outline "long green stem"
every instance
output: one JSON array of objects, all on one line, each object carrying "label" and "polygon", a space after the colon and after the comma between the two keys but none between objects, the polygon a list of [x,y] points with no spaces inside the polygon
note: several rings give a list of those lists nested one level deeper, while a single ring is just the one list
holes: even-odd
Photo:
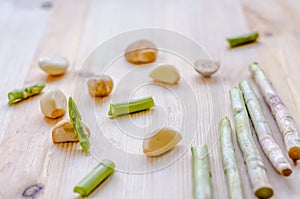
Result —
[{"label": "long green stem", "polygon": [[255,196],[259,198],[270,198],[273,194],[273,190],[270,184],[266,173],[266,169],[259,152],[256,146],[252,135],[248,116],[241,91],[237,88],[230,89],[230,95],[232,110],[233,110],[236,133],[239,145],[244,157],[244,162],[246,163],[248,174]]},{"label": "long green stem", "polygon": [[227,38],[228,43],[231,48],[246,44],[254,42],[258,39],[259,35],[259,33],[257,32],[251,32],[251,33],[243,35],[237,36],[238,37]]},{"label": "long green stem", "polygon": [[247,108],[254,126],[257,135],[260,143],[264,152],[277,172],[285,176],[289,176],[292,172],[291,165],[284,156],[283,153],[273,137],[271,129],[265,117],[257,97],[248,81],[244,80],[239,83],[240,88],[243,93],[246,103]]},{"label": "long green stem", "polygon": [[74,129],[74,131],[78,137],[82,150],[86,152],[89,152],[90,147],[90,143],[86,129],[81,121],[81,116],[78,110],[77,106],[74,101],[72,97],[70,97],[68,101],[69,117]]},{"label": "long green stem", "polygon": [[227,117],[226,117],[219,121],[220,144],[221,146],[221,153],[223,166],[226,177],[230,199],[241,199],[243,198],[242,185],[239,171],[237,161],[235,156],[235,152],[234,147],[232,141],[232,130],[229,118]]},{"label": "long green stem", "polygon": [[294,161],[300,160],[300,139],[299,134],[297,130],[296,123],[294,119],[274,89],[270,81],[265,74],[258,64],[255,62],[248,67],[263,96],[268,105],[271,110],[274,117],[285,142],[285,146],[288,152],[289,157]]},{"label": "long green stem", "polygon": [[108,160],[102,160],[102,162],[95,168],[85,177],[74,187],[74,192],[76,192],[83,196],[87,196],[102,182],[110,175],[113,173],[115,166],[115,165],[112,161]]},{"label": "long green stem", "polygon": [[109,116],[114,117],[127,114],[133,113],[149,109],[154,106],[155,106],[154,101],[152,97],[149,97],[145,98],[133,101],[115,104],[110,104],[110,109],[108,113]]},{"label": "long green stem", "polygon": [[15,103],[16,103],[30,97],[38,94],[41,93],[45,86],[45,83],[37,83],[30,86],[19,89],[16,89],[8,93],[8,98],[9,100],[8,105],[11,106]]},{"label": "long green stem", "polygon": [[193,191],[194,199],[211,199],[212,197],[212,188],[211,175],[209,163],[208,152],[207,145],[202,145],[204,146],[195,146],[191,148],[192,154],[192,167],[193,187]]}]

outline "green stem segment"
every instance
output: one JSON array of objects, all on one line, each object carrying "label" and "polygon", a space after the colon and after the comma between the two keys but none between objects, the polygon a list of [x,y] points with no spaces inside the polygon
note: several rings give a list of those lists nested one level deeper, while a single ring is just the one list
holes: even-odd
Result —
[{"label": "green stem segment", "polygon": [[231,104],[234,116],[235,126],[237,138],[238,142],[244,158],[244,162],[246,163],[248,174],[255,196],[259,198],[270,198],[273,194],[273,190],[270,184],[266,173],[266,169],[259,152],[255,144],[251,131],[248,115],[243,98],[241,91],[237,88],[230,89],[230,94]]},{"label": "green stem segment", "polygon": [[223,166],[226,177],[229,195],[229,199],[243,199],[242,185],[239,172],[238,165],[235,155],[235,152],[232,140],[232,130],[229,118],[227,117],[226,117],[219,121],[220,144],[221,146],[221,153]]},{"label": "green stem segment", "polygon": [[114,117],[127,114],[133,113],[149,109],[155,105],[154,101],[152,97],[149,97],[145,98],[133,101],[122,103],[114,104],[110,104],[110,109],[108,113],[109,116]]},{"label": "green stem segment", "polygon": [[77,106],[74,101],[72,97],[70,97],[68,101],[69,117],[75,132],[78,137],[81,147],[84,152],[89,152],[90,146],[90,142],[88,136],[88,134],[82,122],[81,121],[81,116],[78,110]]},{"label": "green stem segment", "polygon": [[193,187],[193,191],[194,199],[211,199],[212,197],[212,189],[211,174],[210,170],[208,152],[207,145],[202,145],[204,146],[195,146],[191,148],[192,154],[192,167]]},{"label": "green stem segment", "polygon": [[244,80],[239,83],[240,88],[243,93],[247,108],[254,126],[257,135],[261,146],[264,152],[270,161],[273,166],[280,175],[289,176],[292,172],[291,166],[290,164],[283,154],[283,153],[273,137],[271,129],[265,117],[257,97],[248,81]]},{"label": "green stem segment", "polygon": [[16,103],[30,97],[41,93],[45,86],[45,83],[37,83],[30,86],[19,89],[16,89],[8,93],[8,98],[9,100],[8,105],[11,106],[15,103]]},{"label": "green stem segment", "polygon": [[113,173],[115,166],[115,165],[112,161],[108,160],[102,160],[102,162],[96,167],[85,177],[74,187],[74,192],[78,193],[83,196],[87,196],[101,183],[110,175]]},{"label": "green stem segment", "polygon": [[286,149],[287,149],[289,157],[294,161],[300,160],[300,139],[299,134],[297,130],[296,123],[294,119],[276,92],[272,85],[270,81],[265,74],[258,64],[255,62],[249,66],[249,69],[262,94],[270,109],[275,119],[281,133],[282,134]]},{"label": "green stem segment", "polygon": [[236,36],[238,37],[227,38],[228,43],[231,48],[246,44],[254,42],[258,39],[259,35],[259,33],[257,32],[252,32],[244,35]]}]

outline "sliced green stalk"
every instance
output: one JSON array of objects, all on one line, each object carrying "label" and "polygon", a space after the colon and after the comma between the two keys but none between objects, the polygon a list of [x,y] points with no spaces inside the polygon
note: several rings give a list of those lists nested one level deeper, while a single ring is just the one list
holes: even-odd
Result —
[{"label": "sliced green stalk", "polygon": [[74,192],[78,193],[82,196],[87,196],[102,182],[110,175],[113,173],[115,166],[115,165],[112,161],[108,160],[102,160],[100,164],[96,167],[85,177],[74,187]]},{"label": "sliced green stalk", "polygon": [[109,116],[114,117],[127,114],[133,113],[149,109],[155,105],[154,101],[152,97],[148,97],[146,98],[140,99],[133,101],[115,104],[110,103],[110,109],[108,113]]},{"label": "sliced green stalk", "polygon": [[292,173],[292,169],[290,164],[284,155],[281,149],[278,145],[274,138],[273,139],[272,131],[264,115],[263,111],[255,93],[248,81],[244,80],[239,83],[240,88],[243,93],[247,108],[249,113],[261,146],[265,154],[271,163],[278,173],[288,177]]},{"label": "sliced green stalk", "polygon": [[241,199],[243,198],[242,185],[239,172],[238,165],[235,154],[235,152],[232,140],[232,130],[229,118],[227,117],[226,117],[219,121],[220,144],[221,146],[221,153],[224,172],[226,176],[227,183],[229,195],[229,198],[234,199]]},{"label": "sliced green stalk", "polygon": [[235,37],[225,39],[228,41],[229,45],[231,48],[246,44],[254,42],[258,39],[259,35],[259,33],[257,32],[252,32],[244,35],[242,35]]},{"label": "sliced green stalk", "polygon": [[15,103],[16,103],[30,97],[41,93],[45,86],[45,83],[37,83],[30,86],[19,89],[16,89],[8,93],[8,98],[9,100],[8,105],[11,106]]},{"label": "sliced green stalk", "polygon": [[273,189],[270,184],[266,171],[266,169],[261,156],[257,148],[252,135],[249,119],[247,111],[241,91],[237,88],[230,89],[230,97],[234,118],[237,139],[241,150],[243,154],[245,165],[246,163],[249,178],[252,186],[254,195],[259,198],[269,198],[273,196]]},{"label": "sliced green stalk", "polygon": [[192,154],[192,167],[193,187],[193,191],[194,199],[208,199],[212,198],[212,189],[211,174],[210,170],[208,152],[207,146],[206,144],[202,146],[195,146],[191,148]]},{"label": "sliced green stalk", "polygon": [[81,121],[81,116],[78,110],[77,106],[71,96],[68,101],[69,116],[75,132],[78,137],[81,147],[84,152],[89,152],[90,146],[90,142],[88,136],[88,134],[82,122]]},{"label": "sliced green stalk", "polygon": [[300,159],[300,137],[295,118],[292,115],[283,102],[278,94],[275,90],[270,80],[266,75],[262,68],[260,67],[258,63],[255,62],[248,66],[253,78],[258,86],[260,91],[269,107],[282,135],[285,145],[287,151],[290,158],[295,162]]}]

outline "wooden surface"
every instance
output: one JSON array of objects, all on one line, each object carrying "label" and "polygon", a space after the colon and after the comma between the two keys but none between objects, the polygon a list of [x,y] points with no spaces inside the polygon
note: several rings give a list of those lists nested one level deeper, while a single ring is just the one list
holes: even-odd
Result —
[{"label": "wooden surface", "polygon": [[[75,81],[81,65],[92,50],[111,37],[122,32],[138,28],[149,27],[166,28],[180,32],[192,38],[204,46],[210,56],[221,62],[221,70],[226,96],[229,89],[243,79],[249,79],[248,65],[254,61],[258,61],[272,81],[274,86],[291,112],[300,128],[300,71],[299,67],[300,41],[300,6],[298,0],[245,0],[241,1],[235,0],[221,1],[217,0],[203,1],[144,1],[135,0],[129,1],[66,0],[52,1],[52,7],[42,6],[43,1],[0,0],[0,65],[1,69],[0,88],[0,151],[1,155],[0,168],[0,199],[23,198],[22,193],[29,185],[38,184],[44,187],[35,198],[79,198],[73,191],[73,186],[99,162],[92,156],[82,153],[77,145],[71,144],[53,145],[51,138],[51,129],[58,120],[52,120],[42,117],[39,108],[39,95],[12,107],[7,106],[7,92],[36,81],[46,81],[47,89],[60,87],[68,96],[73,94]],[[151,173],[141,174],[117,171],[89,197],[91,198],[192,198],[191,167],[191,155],[188,150],[180,159],[170,166]],[[207,140],[203,138],[205,127],[200,126],[192,145],[208,143],[212,149],[210,155],[214,192],[214,198],[226,198],[227,190],[219,153],[218,145],[213,146],[217,137],[216,126],[212,127],[212,134],[207,135]],[[293,166],[293,174],[289,177],[282,177],[277,174],[262,153],[268,171],[268,175],[275,191],[274,198],[283,198],[296,199],[300,197],[300,166]],[[70,68],[63,77],[47,77],[37,66],[37,57],[49,54],[65,55],[70,61]],[[261,35],[259,43],[231,50],[227,48],[226,37],[250,31],[257,30]],[[245,198],[254,198],[240,151],[237,146],[237,153],[243,184]],[[279,131],[266,106],[263,104],[265,112],[280,146],[284,148]],[[211,80],[207,81],[200,78],[190,86],[197,88],[202,81],[213,88],[222,82]],[[225,100],[225,112],[232,118],[228,96]],[[206,124],[208,118],[199,118],[199,124]]]}]

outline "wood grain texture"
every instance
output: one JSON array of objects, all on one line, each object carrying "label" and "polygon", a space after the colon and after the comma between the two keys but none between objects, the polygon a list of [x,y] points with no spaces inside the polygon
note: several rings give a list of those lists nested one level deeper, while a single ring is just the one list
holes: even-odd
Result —
[{"label": "wood grain texture", "polygon": [[[7,85],[0,87],[0,95],[5,97],[0,99],[2,111],[0,117],[0,131],[2,132],[0,135],[0,141],[3,138],[12,110],[7,107],[7,93],[15,88],[22,87],[37,47],[45,28],[49,13],[48,11],[42,10],[35,4],[29,2],[27,7],[21,5],[17,6],[17,1],[1,1],[0,12],[0,35],[1,39],[0,54],[0,60],[2,72],[0,73],[3,75],[0,79],[1,85]],[[27,26],[28,22],[31,26]]]},{"label": "wood grain texture", "polygon": [[[0,151],[1,155],[0,168],[0,198],[23,198],[22,193],[28,186],[39,183],[43,188],[36,198],[79,198],[73,191],[73,186],[99,162],[91,156],[81,152],[79,145],[65,144],[53,145],[51,138],[51,129],[57,121],[44,118],[39,109],[39,95],[10,108],[7,105],[7,94],[10,90],[38,81],[45,81],[47,85],[46,89],[59,88],[65,92],[67,96],[74,95],[80,88],[74,87],[81,65],[92,50],[111,37],[122,32],[138,28],[149,27],[165,28],[181,32],[203,45],[211,57],[221,62],[222,81],[216,78],[202,79],[190,70],[179,69],[190,79],[191,85],[196,91],[202,91],[207,84],[214,92],[209,95],[204,92],[196,92],[197,99],[218,98],[224,105],[224,112],[232,118],[228,90],[243,79],[250,79],[248,65],[254,61],[259,62],[273,83],[276,89],[291,112],[300,128],[300,93],[299,44],[300,24],[299,3],[295,0],[267,0],[191,1],[142,1],[136,0],[128,1],[66,0],[52,1],[52,7],[47,9],[40,8],[43,1],[38,0],[27,2],[1,0],[0,5],[0,66],[2,73],[0,92],[1,97],[0,102]],[[139,174],[117,171],[88,198],[192,198],[191,155],[189,149],[180,159],[170,166],[151,173]],[[227,192],[221,161],[219,148],[216,119],[222,117],[222,111],[210,112],[211,108],[205,99],[199,103],[204,117],[200,117],[197,123],[199,127],[192,145],[200,145],[207,143],[211,149],[210,153],[214,198],[226,198]],[[268,169],[267,172],[275,192],[274,198],[286,198],[295,199],[299,198],[300,192],[298,185],[300,181],[300,166],[293,166],[293,174],[289,177],[283,177],[278,175],[259,148]],[[63,77],[49,77],[38,68],[37,63],[38,56],[53,54],[65,56],[70,60],[70,68]],[[256,29],[261,35],[259,43],[228,50],[225,38],[247,32]],[[240,150],[234,136],[234,142],[242,179],[245,198],[254,198]],[[280,147],[284,149],[282,140],[275,122],[261,96],[259,95],[265,113]],[[100,119],[106,111],[100,108],[109,102],[110,98],[96,101]],[[85,116],[88,112],[80,102],[79,108]],[[100,120],[109,130],[110,121]],[[116,71],[116,78],[121,75],[121,71]],[[165,57],[159,61],[171,61]],[[220,85],[224,85],[225,90],[220,89]],[[193,118],[186,118],[186,123]],[[91,123],[92,128],[97,124]],[[87,93],[83,90],[82,95]]]}]

